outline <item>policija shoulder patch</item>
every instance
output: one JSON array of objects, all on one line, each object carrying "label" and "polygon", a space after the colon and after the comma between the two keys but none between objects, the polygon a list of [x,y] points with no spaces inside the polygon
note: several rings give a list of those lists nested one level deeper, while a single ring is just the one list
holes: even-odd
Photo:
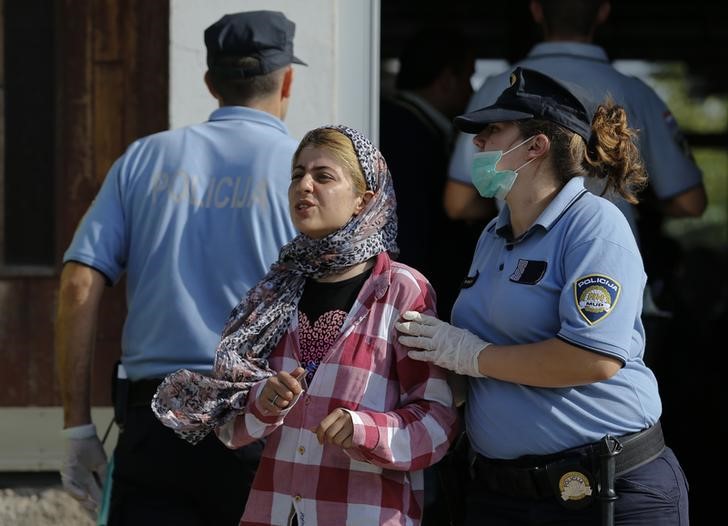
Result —
[{"label": "policija shoulder patch", "polygon": [[621,285],[613,279],[604,275],[592,274],[581,277],[574,282],[574,292],[575,302],[580,314],[590,325],[594,325],[603,319],[616,307],[621,291]]}]

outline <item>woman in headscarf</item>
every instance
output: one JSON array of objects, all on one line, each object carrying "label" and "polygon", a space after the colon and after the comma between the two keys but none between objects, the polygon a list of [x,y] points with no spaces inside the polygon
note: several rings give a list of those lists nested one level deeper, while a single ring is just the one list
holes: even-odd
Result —
[{"label": "woman in headscarf", "polygon": [[391,260],[390,253],[396,254],[396,203],[390,174],[379,151],[357,131],[340,125],[314,129],[304,137],[294,155],[289,196],[290,214],[300,235],[282,248],[278,262],[231,314],[218,347],[213,379],[181,370],[165,379],[152,403],[159,420],[193,443],[213,429],[224,443],[234,449],[264,437],[268,438],[241,524],[420,524],[423,506],[423,471],[444,456],[456,431],[456,412],[444,372],[434,365],[412,360],[397,339],[394,326],[402,312],[411,310],[434,315],[435,294],[426,279],[416,270]]}]

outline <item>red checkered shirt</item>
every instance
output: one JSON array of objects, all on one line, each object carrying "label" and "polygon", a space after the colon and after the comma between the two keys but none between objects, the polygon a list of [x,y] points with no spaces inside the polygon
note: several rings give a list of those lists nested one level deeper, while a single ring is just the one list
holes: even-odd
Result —
[{"label": "red checkered shirt", "polygon": [[[371,275],[364,284],[336,340],[320,364],[309,386],[282,415],[270,415],[258,398],[265,382],[259,382],[250,392],[246,413],[217,431],[219,438],[233,449],[266,436],[267,442],[240,525],[286,525],[295,509],[299,526],[360,525],[417,525],[421,522],[423,503],[423,469],[443,458],[456,432],[457,415],[444,371],[428,363],[409,359],[406,348],[399,344],[394,326],[403,311],[414,310],[434,314],[435,298],[431,286],[419,272],[395,262],[384,253],[378,256]],[[319,444],[313,431],[325,416],[338,407],[349,410],[354,424],[353,447],[346,450],[334,445]],[[274,370],[293,371],[300,363],[297,324],[295,319],[268,360]]]}]

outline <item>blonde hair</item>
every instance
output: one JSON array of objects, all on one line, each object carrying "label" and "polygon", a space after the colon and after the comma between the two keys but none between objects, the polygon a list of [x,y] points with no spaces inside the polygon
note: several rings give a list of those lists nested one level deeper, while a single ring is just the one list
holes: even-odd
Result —
[{"label": "blonde hair", "polygon": [[292,167],[296,165],[300,154],[303,149],[308,146],[320,147],[325,149],[344,165],[348,171],[353,183],[356,195],[361,196],[367,191],[367,185],[362,168],[351,141],[346,135],[334,129],[328,128],[318,128],[308,132],[303,138],[297,148],[293,156]]}]

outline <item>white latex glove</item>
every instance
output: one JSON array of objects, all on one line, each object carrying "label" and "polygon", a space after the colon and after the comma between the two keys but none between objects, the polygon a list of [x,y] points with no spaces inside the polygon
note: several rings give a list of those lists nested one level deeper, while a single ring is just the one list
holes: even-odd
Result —
[{"label": "white latex glove", "polygon": [[81,426],[71,427],[63,430],[62,435],[66,440],[65,456],[60,471],[63,488],[73,497],[79,501],[92,517],[96,517],[102,497],[102,490],[106,475],[107,457],[102,444],[97,435],[96,429],[93,423]]},{"label": "white latex glove", "polygon": [[453,371],[459,374],[477,377],[485,377],[479,372],[478,356],[483,349],[492,344],[482,340],[465,329],[458,328],[448,323],[416,311],[406,311],[402,316],[406,321],[395,324],[396,329],[407,336],[399,336],[398,341],[405,346],[422,349],[408,352],[409,357],[416,360],[432,362],[439,366]]}]

